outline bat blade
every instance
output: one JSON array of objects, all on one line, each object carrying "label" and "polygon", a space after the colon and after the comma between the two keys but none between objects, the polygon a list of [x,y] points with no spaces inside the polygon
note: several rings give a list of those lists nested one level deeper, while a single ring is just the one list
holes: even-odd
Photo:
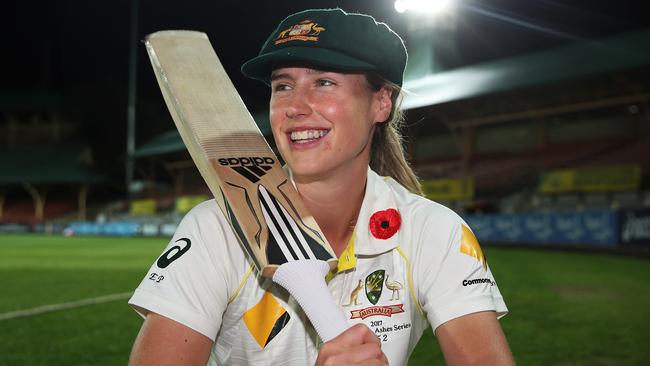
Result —
[{"label": "bat blade", "polygon": [[165,101],[181,136],[193,160],[224,214],[230,222],[242,245],[265,277],[271,277],[277,267],[287,262],[303,259],[317,259],[327,261],[331,268],[335,268],[337,261],[333,251],[313,218],[303,205],[298,194],[244,104],[204,33],[192,31],[160,31],[147,36],[145,44]]}]

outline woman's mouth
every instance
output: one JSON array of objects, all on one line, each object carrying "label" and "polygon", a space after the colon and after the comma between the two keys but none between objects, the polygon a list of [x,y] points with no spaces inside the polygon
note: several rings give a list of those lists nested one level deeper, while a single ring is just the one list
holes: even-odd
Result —
[{"label": "woman's mouth", "polygon": [[323,137],[328,134],[329,130],[303,130],[301,131],[294,131],[290,133],[290,138],[292,142],[300,144],[307,143],[317,140]]}]

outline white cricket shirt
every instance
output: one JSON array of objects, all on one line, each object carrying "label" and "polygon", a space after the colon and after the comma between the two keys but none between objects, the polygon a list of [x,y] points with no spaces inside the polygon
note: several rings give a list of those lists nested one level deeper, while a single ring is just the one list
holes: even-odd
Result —
[{"label": "white cricket shirt", "polygon": [[[382,349],[392,365],[405,365],[411,352],[427,326],[435,328],[451,319],[479,311],[496,311],[500,318],[507,309],[478,243],[465,222],[450,209],[411,193],[391,178],[380,177],[369,168],[365,194],[353,237],[339,259],[339,271],[330,278],[328,286],[335,301],[351,324],[362,322],[368,325],[382,341]],[[140,313],[155,312],[188,326],[215,341],[209,365],[314,365],[320,342],[305,315],[285,290],[257,274],[216,203],[212,200],[200,204],[185,216],[162,256],[154,263],[128,303]]]}]

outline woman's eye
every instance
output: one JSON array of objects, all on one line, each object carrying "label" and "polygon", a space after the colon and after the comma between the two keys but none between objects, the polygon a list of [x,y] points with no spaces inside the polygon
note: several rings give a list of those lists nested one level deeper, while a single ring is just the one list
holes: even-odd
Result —
[{"label": "woman's eye", "polygon": [[273,85],[272,89],[274,90],[272,91],[284,91],[289,89],[290,87],[286,84],[275,84],[277,85]]},{"label": "woman's eye", "polygon": [[319,79],[317,83],[318,83],[319,86],[328,86],[335,85],[335,83],[333,81],[325,79]]}]

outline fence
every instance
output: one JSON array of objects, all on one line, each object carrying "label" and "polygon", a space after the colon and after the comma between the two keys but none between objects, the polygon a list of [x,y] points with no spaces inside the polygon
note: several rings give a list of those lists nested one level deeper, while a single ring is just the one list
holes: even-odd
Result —
[{"label": "fence", "polygon": [[[493,242],[537,245],[576,245],[610,247],[614,248],[620,245],[633,246],[650,246],[650,209],[611,210],[592,210],[569,212],[494,214],[468,215],[464,217],[481,243]],[[115,222],[98,223],[94,222],[73,222],[66,225],[52,225],[48,224],[28,225],[12,224],[0,225],[0,233],[40,233],[74,235],[141,236],[172,236],[177,226],[178,222],[164,222],[154,223],[143,220],[123,220]]]}]

